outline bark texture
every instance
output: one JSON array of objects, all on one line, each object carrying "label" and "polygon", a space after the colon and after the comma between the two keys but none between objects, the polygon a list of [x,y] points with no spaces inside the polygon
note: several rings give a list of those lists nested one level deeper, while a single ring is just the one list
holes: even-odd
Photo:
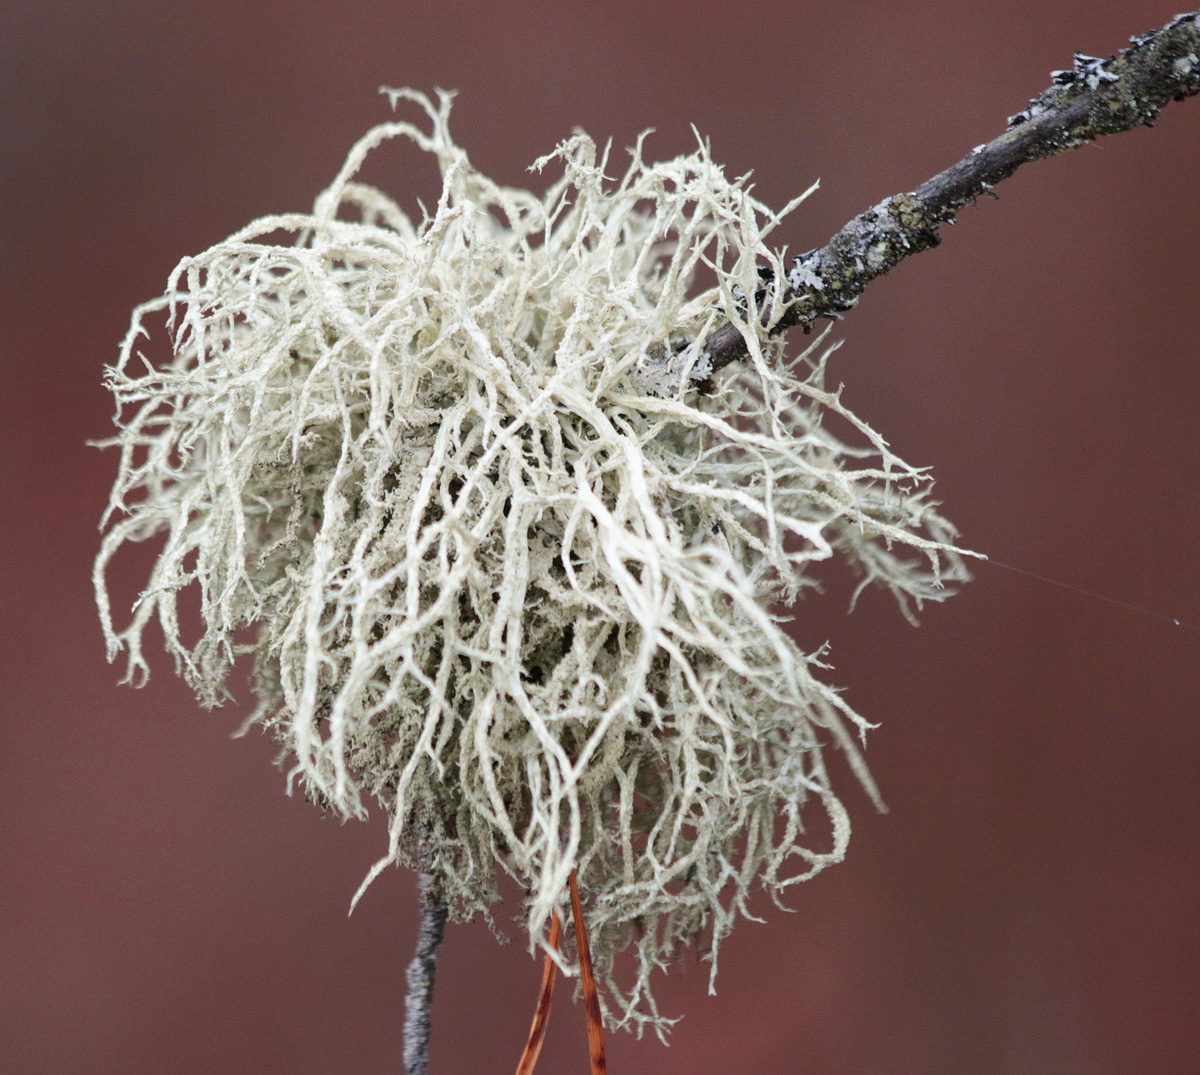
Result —
[{"label": "bark texture", "polygon": [[[1133,37],[1128,47],[1108,60],[1076,54],[1071,69],[1052,72],[1052,85],[1009,119],[1007,130],[910,192],[893,195],[852,219],[825,246],[797,256],[787,278],[783,313],[770,328],[777,333],[799,325],[806,331],[818,318],[835,318],[855,305],[865,286],[911,255],[939,244],[938,228],[954,221],[957,212],[1015,172],[1022,164],[1061,153],[1102,136],[1152,124],[1166,104],[1200,93],[1200,11],[1178,16],[1163,28]],[[747,355],[745,340],[737,327],[727,322],[706,339],[703,351],[711,363],[692,384],[703,392],[712,373]],[[758,292],[765,310],[770,285]]]},{"label": "bark texture", "polygon": [[438,950],[443,938],[447,909],[433,890],[433,877],[423,872],[418,879],[418,890],[421,916],[416,950],[407,970],[407,988],[403,1059],[407,1075],[423,1075],[427,1074],[431,1023],[431,1008]]}]

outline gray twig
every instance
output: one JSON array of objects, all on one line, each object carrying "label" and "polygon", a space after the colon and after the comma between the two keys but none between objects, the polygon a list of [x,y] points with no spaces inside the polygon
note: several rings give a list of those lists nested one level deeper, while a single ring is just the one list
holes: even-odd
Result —
[{"label": "gray twig", "polygon": [[432,1003],[438,950],[443,938],[447,909],[434,889],[432,874],[422,873],[418,879],[418,895],[420,906],[420,923],[415,953],[406,972],[407,988],[403,1057],[407,1075],[427,1075]]},{"label": "gray twig", "polygon": [[[787,308],[770,329],[775,334],[800,324],[806,332],[817,318],[834,318],[854,305],[867,284],[912,254],[939,244],[938,227],[953,222],[957,212],[1029,161],[1055,155],[1102,136],[1152,124],[1167,103],[1200,93],[1200,11],[1177,17],[1164,28],[1133,37],[1130,46],[1107,60],[1076,54],[1072,70],[1052,72],[1053,84],[1010,119],[1006,131],[909,193],[894,195],[851,220],[823,247],[796,257],[782,299]],[[747,355],[745,339],[737,327],[728,322],[710,334],[704,345],[705,363],[693,386],[705,391],[710,374]]]}]

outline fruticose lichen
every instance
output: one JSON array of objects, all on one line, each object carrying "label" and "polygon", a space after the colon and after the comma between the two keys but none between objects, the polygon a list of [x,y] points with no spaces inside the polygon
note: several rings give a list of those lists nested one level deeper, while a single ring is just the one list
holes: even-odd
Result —
[{"label": "fruticose lichen", "polygon": [[[691,942],[712,960],[757,882],[774,895],[842,858],[851,826],[827,774],[825,750],[836,745],[872,796],[876,795],[857,745],[866,724],[818,675],[820,654],[799,650],[776,611],[812,586],[811,565],[837,555],[909,606],[940,599],[966,574],[949,525],[928,501],[929,477],[904,463],[825,386],[825,357],[812,348],[789,364],[770,328],[783,309],[777,293],[748,311],[763,265],[783,280],[781,259],[764,241],[781,219],[711,161],[707,147],[662,165],[643,162],[640,142],[622,179],[610,180],[591,140],[578,133],[536,164],[564,170],[544,196],[498,186],[474,169],[448,132],[449,98],[388,91],[423,108],[428,124],[384,123],[362,138],[312,213],[265,217],[175,268],[164,295],[138,308],[107,383],[116,397],[121,460],[96,569],[96,588],[110,659],[125,649],[132,681],[148,675],[142,634],[157,617],[168,650],[204,705],[220,705],[238,656],[252,657],[256,708],[248,722],[271,729],[308,795],[343,815],[361,816],[372,799],[388,814],[391,862],[429,872],[457,918],[489,911],[503,870],[526,888],[525,923],[536,944],[576,868],[611,1024],[663,1026],[651,992],[651,972]],[[400,135],[437,159],[444,188],[435,209],[415,222],[388,196],[353,179],[370,149]],[[155,538],[164,543],[127,627],[113,626],[105,570],[123,544]],[[706,395],[693,391],[706,334],[728,319],[745,335],[750,358],[718,375]],[[203,614],[199,640],[185,642],[177,600],[194,586]],[[137,349],[151,329],[168,335],[174,355],[157,365]],[[830,414],[848,433],[849,444],[822,425]]]}]

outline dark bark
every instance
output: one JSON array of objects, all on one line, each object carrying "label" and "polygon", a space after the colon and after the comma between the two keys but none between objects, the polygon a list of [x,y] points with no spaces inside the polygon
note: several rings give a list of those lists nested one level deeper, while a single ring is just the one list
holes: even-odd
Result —
[{"label": "dark bark", "polygon": [[[836,318],[855,304],[868,283],[911,255],[939,244],[938,228],[954,221],[957,212],[1012,174],[1024,163],[1064,152],[1101,136],[1152,124],[1167,103],[1200,93],[1200,11],[1180,16],[1161,29],[1134,37],[1129,47],[1106,60],[1076,54],[1072,70],[1052,73],[1053,84],[1010,119],[1006,131],[910,192],[894,195],[851,220],[823,247],[797,257],[787,279],[783,313],[769,328],[777,334],[800,324],[806,332],[818,318]],[[707,337],[703,353],[710,360],[692,386],[704,391],[710,374],[747,355],[745,340],[737,327],[728,322]]]},{"label": "dark bark", "polygon": [[427,1075],[432,1003],[438,950],[443,938],[447,909],[433,888],[433,877],[423,872],[418,879],[418,891],[420,907],[420,924],[415,954],[407,969],[407,988],[403,1058],[407,1075]]}]

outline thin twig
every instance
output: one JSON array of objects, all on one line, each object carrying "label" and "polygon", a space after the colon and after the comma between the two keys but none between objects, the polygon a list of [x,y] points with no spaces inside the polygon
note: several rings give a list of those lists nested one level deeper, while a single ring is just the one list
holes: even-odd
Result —
[{"label": "thin twig", "polygon": [[[1030,161],[1058,154],[1104,135],[1129,130],[1139,125],[1150,126],[1167,103],[1200,93],[1200,11],[1179,16],[1164,28],[1133,37],[1129,47],[1107,60],[1076,54],[1072,70],[1052,73],[1053,84],[1013,117],[1004,133],[971,151],[965,158],[908,193],[894,195],[851,220],[824,247],[796,257],[781,299],[788,306],[770,328],[775,334],[800,324],[807,330],[818,317],[834,318],[854,305],[866,285],[908,256],[939,244],[938,227],[953,222],[957,212]],[[728,322],[709,335],[702,352],[709,360],[695,376],[695,387],[705,390],[710,374],[746,356],[746,341],[737,327]]]},{"label": "thin twig", "polygon": [[519,1062],[515,1075],[532,1075],[544,1041],[556,977],[557,966],[552,953],[558,952],[562,925],[561,919],[557,913],[553,911],[548,946],[551,951],[546,954],[538,1000],[527,1043]]},{"label": "thin twig", "polygon": [[[851,220],[823,247],[796,257],[777,303],[771,303],[770,286],[763,289],[764,318],[774,309],[784,309],[770,326],[775,334],[799,325],[806,330],[819,318],[835,318],[855,305],[865,286],[909,256],[939,244],[938,228],[954,221],[957,213],[1028,162],[1061,153],[1102,136],[1152,125],[1167,103],[1200,93],[1200,11],[1181,15],[1161,29],[1132,37],[1130,46],[1108,60],[1076,54],[1072,69],[1053,73],[1053,84],[1008,120],[1007,130],[910,192],[894,195]],[[431,890],[431,876],[420,875],[421,924],[416,953],[408,969],[404,1059],[408,1075],[426,1075],[431,1003],[437,951],[441,941],[447,911]],[[601,1015],[576,878],[572,871],[570,886],[588,1025],[589,1051],[593,1075],[602,1075],[606,1067]],[[746,341],[738,327],[728,322],[712,333],[702,344],[707,363],[694,364],[693,387],[705,391],[712,373],[747,355]],[[553,982],[552,960],[544,975],[541,999],[531,1032],[532,1065],[540,1048]]]},{"label": "thin twig", "polygon": [[418,895],[420,906],[420,923],[415,953],[408,967],[406,976],[408,988],[404,1029],[404,1062],[407,1075],[427,1075],[432,1002],[438,950],[443,938],[448,909],[434,890],[432,874],[421,873],[418,880]]},{"label": "thin twig", "polygon": [[606,1075],[606,1060],[602,1017],[583,913],[576,872],[572,869],[569,879],[573,921],[580,964],[580,972],[585,1006],[591,1075]]}]

